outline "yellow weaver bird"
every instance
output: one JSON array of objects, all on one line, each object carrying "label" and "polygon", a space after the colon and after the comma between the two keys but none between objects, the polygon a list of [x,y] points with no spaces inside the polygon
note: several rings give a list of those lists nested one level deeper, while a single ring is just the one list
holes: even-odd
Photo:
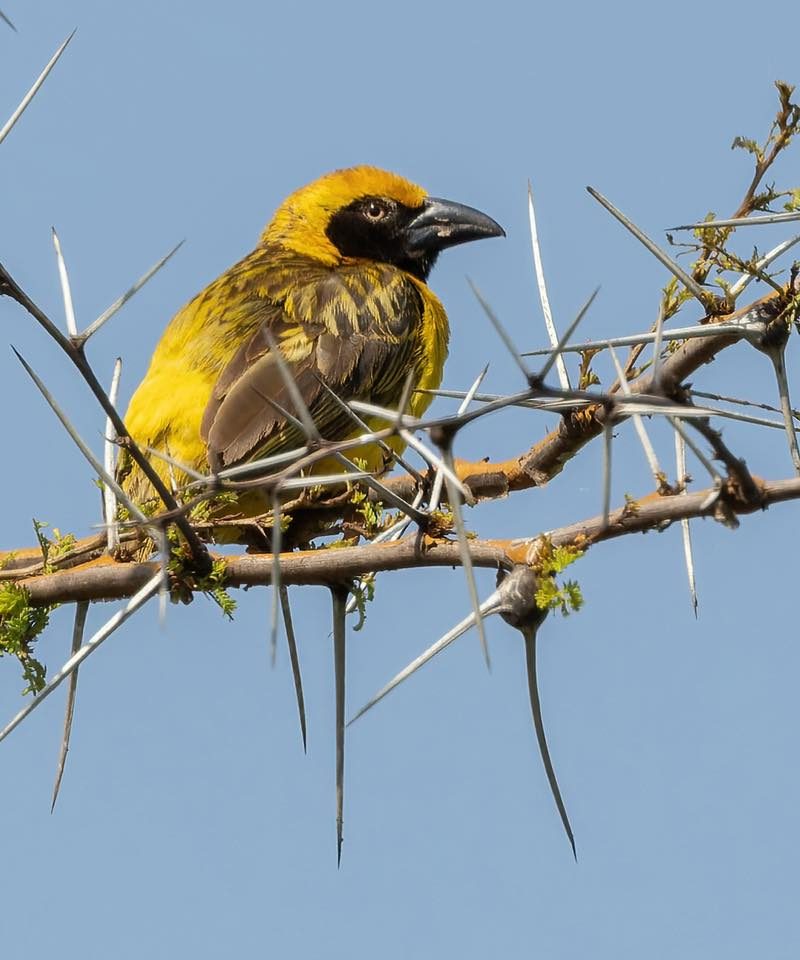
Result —
[{"label": "yellow weaver bird", "polygon": [[[132,397],[125,423],[136,442],[165,453],[176,462],[203,473],[299,447],[305,438],[279,411],[296,413],[269,344],[280,348],[322,438],[338,441],[358,434],[357,427],[325,389],[324,384],[345,401],[356,399],[396,408],[410,370],[417,389],[436,389],[441,383],[449,333],[445,309],[425,283],[441,249],[505,232],[488,216],[470,207],[428,196],[424,190],[399,176],[367,165],[332,172],[291,194],[279,207],[255,249],[196,296],[171,320],[154,352],[148,372]],[[127,492],[139,504],[154,499],[155,492],[140,470],[123,454],[119,472]],[[376,474],[386,469],[384,452],[375,444],[352,451]],[[155,457],[152,463],[168,485],[188,482],[186,474]],[[431,396],[413,392],[408,411],[418,417],[429,405]],[[389,443],[398,454],[405,445],[397,438]]]}]

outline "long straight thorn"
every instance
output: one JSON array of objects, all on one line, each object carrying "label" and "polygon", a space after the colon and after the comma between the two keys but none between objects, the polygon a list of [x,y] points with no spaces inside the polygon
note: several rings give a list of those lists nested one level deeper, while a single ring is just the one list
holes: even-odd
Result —
[{"label": "long straight thorn", "polygon": [[[103,498],[105,521],[107,528],[107,548],[109,553],[114,553],[119,545],[119,531],[117,519],[117,500],[113,490],[110,486],[103,483]],[[110,417],[106,417],[104,448],[104,459],[103,464],[106,474],[112,477],[115,473],[116,457],[116,432]],[[122,367],[122,361],[119,357],[115,360],[108,397],[111,406],[116,408]]]},{"label": "long straight thorn", "polygon": [[158,598],[158,613],[159,625],[163,628],[166,620],[167,606],[169,599],[169,569],[170,553],[169,542],[165,528],[161,526],[153,532],[158,545],[158,554],[160,578]]},{"label": "long straight thorn", "polygon": [[[464,414],[467,410],[482,382],[485,377],[489,367],[489,363],[487,363],[464,396],[457,410],[457,416]],[[444,481],[444,476],[441,470],[437,468],[434,479],[429,505],[429,511],[433,511],[437,510],[441,499],[441,494]]]},{"label": "long straight thorn", "polygon": [[651,393],[659,393],[660,384],[661,362],[662,362],[661,353],[663,336],[664,314],[663,302],[659,305],[659,309],[655,326],[654,339],[652,369],[652,384]]},{"label": "long straight thorn", "polygon": [[345,742],[345,705],[346,641],[346,606],[349,593],[349,588],[334,585],[331,589],[332,600],[335,690],[336,764],[336,818],[337,840],[337,867],[340,867],[343,838],[344,754]]},{"label": "long straight thorn", "polygon": [[14,32],[18,32],[16,27],[6,14],[0,9],[0,19],[8,25]]},{"label": "long straight thorn", "polygon": [[272,502],[273,521],[271,542],[270,546],[272,554],[271,599],[270,642],[270,658],[272,667],[275,667],[277,655],[277,638],[281,585],[281,575],[280,558],[282,543],[281,511],[280,507],[279,492],[277,488],[273,493]]},{"label": "long straight thorn", "polygon": [[113,303],[84,330],[80,336],[81,341],[85,343],[94,334],[124,306],[172,257],[184,243],[182,239],[178,244],[156,263],[121,296]]},{"label": "long straight thorn", "polygon": [[288,588],[282,583],[279,592],[282,611],[296,696],[304,753],[307,753],[307,729],[304,696],[298,649],[294,629],[288,592]]},{"label": "long straight thorn", "polygon": [[[656,485],[661,485],[663,475],[655,451],[646,429],[642,416],[635,412],[631,417],[634,427],[643,449]],[[627,396],[631,395],[630,386],[616,352],[609,344],[608,349],[615,366],[622,393]]]},{"label": "long straight thorn", "polygon": [[0,144],[4,140],[21,116],[39,89],[75,34],[74,30],[60,46],[20,103],[9,119],[0,130]]},{"label": "long straight thorn", "polygon": [[[724,322],[662,331],[662,341],[688,340],[730,335],[743,338],[763,333],[763,324],[755,324],[748,321]],[[601,341],[587,341],[574,344],[565,344],[561,346],[561,352],[583,352],[590,349],[605,349],[607,342],[617,347],[654,343],[656,339],[656,331],[605,339]],[[525,352],[524,356],[544,356],[552,354],[550,348],[538,348],[540,349]]]},{"label": "long straight thorn", "polygon": [[522,373],[526,380],[530,380],[531,374],[520,353],[510,336],[491,307],[471,279],[467,276],[467,281],[473,293],[512,357]]},{"label": "long straight thorn", "polygon": [[[449,475],[445,475],[445,480],[450,506],[452,511],[464,573],[467,583],[470,600],[476,620],[476,626],[487,669],[491,672],[491,660],[485,632],[481,608],[467,534],[462,512],[459,492],[451,482]],[[454,474],[455,470],[451,445],[443,448],[443,458],[450,471]]]},{"label": "long straight thorn", "polygon": [[800,474],[800,455],[791,404],[785,360],[785,351],[786,343],[778,346],[774,346],[764,351],[772,362],[777,383],[780,401],[780,405],[792,461],[797,473]]},{"label": "long straight thorn", "polygon": [[604,423],[603,432],[604,439],[603,456],[603,488],[602,511],[602,529],[607,528],[609,523],[611,492],[612,444],[613,438],[613,425],[608,418]]},{"label": "long straight thorn", "polygon": [[[414,674],[417,670],[461,636],[477,622],[478,618],[474,612],[470,612],[467,616],[458,623],[402,670],[372,697],[363,707],[358,710],[348,722],[348,727],[367,712],[404,681]],[[500,591],[496,591],[480,605],[480,615],[484,618],[498,612],[501,604],[501,595]]]},{"label": "long straight thorn", "polygon": [[685,271],[671,258],[651,239],[624,214],[619,210],[606,198],[590,186],[586,186],[587,192],[603,206],[645,246],[692,294],[704,307],[709,295],[698,282]]},{"label": "long straight thorn", "polygon": [[459,479],[454,469],[443,459],[434,453],[421,441],[408,430],[399,430],[400,435],[407,445],[412,447],[432,466],[441,470],[448,482],[454,486],[466,500],[472,499],[472,494],[465,484]]},{"label": "long straight thorn", "polygon": [[[681,525],[684,556],[692,607],[696,619],[698,615],[698,602],[690,523],[689,518],[682,518]],[[675,444],[677,483],[682,489],[683,494],[687,494],[686,485],[687,476],[686,461],[686,445],[682,435],[675,430]]]},{"label": "long straight thorn", "polygon": [[538,745],[550,788],[576,861],[577,857],[574,835],[560,790],[548,747],[542,714],[540,697],[538,688],[536,650],[537,628],[527,626],[521,629],[525,640],[526,663],[531,711]]},{"label": "long straight thorn", "polygon": [[549,355],[542,368],[537,375],[537,379],[541,381],[546,377],[553,365],[561,355],[570,338],[588,311],[599,292],[600,287],[597,287],[580,310]]},{"label": "long straight thorn", "polygon": [[[551,347],[555,349],[558,343],[558,338],[548,297],[544,272],[538,235],[532,187],[529,179],[528,184],[528,209],[531,240],[537,284],[545,325]],[[556,361],[556,365],[561,389],[565,391],[570,391],[570,383],[563,355],[559,354]]]},{"label": "long straight thorn", "polygon": [[788,212],[786,213],[773,213],[760,216],[704,221],[667,228],[669,230],[690,230],[706,228],[724,228],[757,225],[765,225],[800,220],[800,212]]},{"label": "long straight thorn", "polygon": [[54,226],[53,226],[51,230],[53,243],[57,261],[57,265],[64,307],[67,332],[70,338],[77,338],[78,334],[73,300],[69,278],[59,238]]},{"label": "long straight thorn", "polygon": [[669,416],[668,418],[673,428],[680,436],[686,445],[697,458],[709,474],[718,492],[722,485],[722,477],[713,464],[700,448],[692,439],[687,432],[680,421],[677,416]]},{"label": "long straight thorn", "polygon": [[157,592],[160,580],[160,574],[156,574],[130,598],[125,606],[119,610],[73,655],[67,661],[57,673],[53,675],[45,686],[0,732],[0,743],[68,677],[74,672],[83,661],[92,653],[123,623]]},{"label": "long straight thorn", "polygon": [[12,349],[19,360],[49,405],[82,453],[102,481],[112,487],[116,496],[126,507],[134,518],[140,522],[146,523],[147,519],[135,504],[130,501],[115,479],[109,475],[77,432],[42,381],[20,353],[12,345]]},{"label": "long straight thorn", "polygon": [[[59,794],[69,747],[77,689],[78,669],[71,674],[68,689],[62,737],[52,797],[51,810],[52,815]],[[85,625],[89,607],[89,601],[81,601],[76,604],[71,649],[71,656],[75,655],[82,645]]]},{"label": "long straight thorn", "polygon": [[[800,241],[800,234],[784,241],[765,254],[756,264],[756,271],[762,271],[772,263],[776,259]],[[729,297],[735,300],[750,283],[757,278],[754,273],[746,273],[733,283],[728,291]]]}]

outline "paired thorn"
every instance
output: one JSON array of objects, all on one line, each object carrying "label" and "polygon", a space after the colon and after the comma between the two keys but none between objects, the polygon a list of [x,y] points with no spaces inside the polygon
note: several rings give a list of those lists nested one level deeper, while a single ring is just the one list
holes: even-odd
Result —
[{"label": "paired thorn", "polygon": [[[69,747],[77,691],[78,671],[77,667],[70,677],[67,696],[62,737],[51,803],[51,814],[53,813],[58,797],[63,776]],[[71,657],[74,657],[82,645],[89,604],[88,600],[76,603],[71,649]]]},{"label": "paired thorn", "polygon": [[480,606],[479,610],[471,612],[403,669],[368,701],[348,722],[348,727],[360,718],[392,691],[484,617],[498,613],[510,626],[521,631],[525,640],[529,691],[535,732],[550,788],[575,857],[576,853],[574,837],[550,756],[543,724],[536,671],[536,632],[547,614],[536,606],[537,578],[532,569],[524,565],[517,565],[504,576],[500,576],[497,588]]}]

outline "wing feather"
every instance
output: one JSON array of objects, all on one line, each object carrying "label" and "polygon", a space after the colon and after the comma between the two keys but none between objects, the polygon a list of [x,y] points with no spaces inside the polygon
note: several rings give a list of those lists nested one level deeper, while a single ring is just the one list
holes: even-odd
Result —
[{"label": "wing feather", "polygon": [[302,434],[281,415],[280,408],[296,413],[270,347],[269,338],[279,346],[290,367],[301,394],[323,438],[331,440],[342,439],[352,433],[352,423],[322,387],[321,380],[344,400],[367,399],[390,407],[399,398],[409,367],[420,360],[418,341],[424,310],[421,294],[407,274],[389,265],[356,263],[332,270],[309,265],[292,284],[284,282],[277,292],[266,282],[244,308],[263,317],[256,332],[242,345],[219,376],[203,418],[202,431],[212,464],[227,466],[301,445]]}]

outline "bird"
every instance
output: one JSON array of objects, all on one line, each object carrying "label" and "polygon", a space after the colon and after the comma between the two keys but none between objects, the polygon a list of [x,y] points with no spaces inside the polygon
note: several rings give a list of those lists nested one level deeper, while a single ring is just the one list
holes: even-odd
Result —
[{"label": "bird", "polygon": [[[457,244],[506,234],[494,219],[474,208],[432,196],[404,177],[366,164],[331,172],[290,194],[277,209],[254,249],[199,293],[171,319],[157,345],[146,374],[133,395],[125,417],[126,428],[139,447],[160,452],[169,459],[150,457],[153,466],[167,484],[180,491],[193,472],[208,473],[300,447],[304,439],[285,379],[273,352],[279,350],[323,439],[343,440],[360,432],[340,401],[362,400],[393,409],[398,404],[409,376],[415,389],[408,404],[408,413],[421,417],[442,380],[450,329],[444,306],[426,283],[440,252]],[[123,449],[117,475],[130,498],[141,505],[155,502],[155,489]],[[377,475],[388,469],[386,451],[374,443],[348,454]],[[399,436],[388,443],[399,454],[406,445]]]}]

